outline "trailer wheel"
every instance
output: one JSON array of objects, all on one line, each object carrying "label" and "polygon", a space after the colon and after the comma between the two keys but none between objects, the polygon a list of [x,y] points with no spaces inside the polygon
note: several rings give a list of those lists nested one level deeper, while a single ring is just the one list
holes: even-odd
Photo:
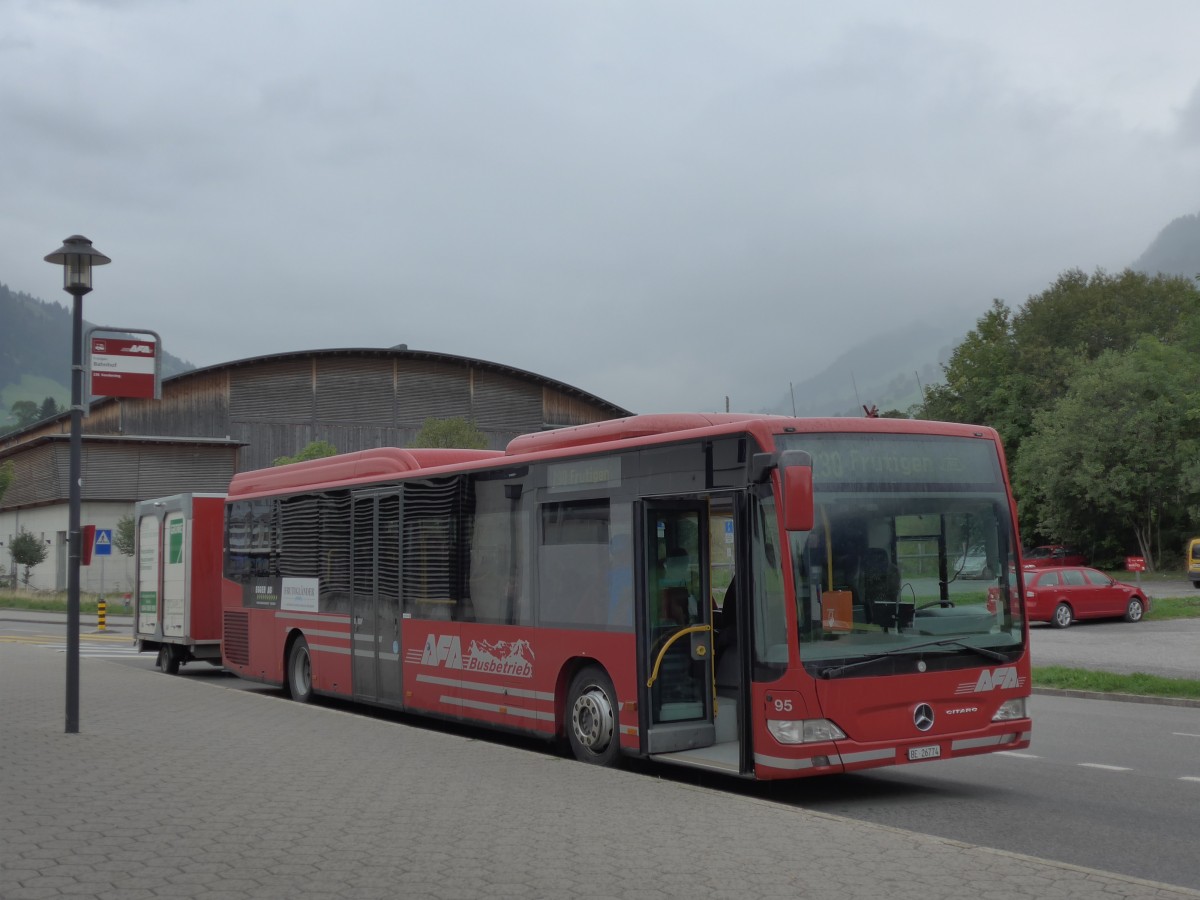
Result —
[{"label": "trailer wheel", "polygon": [[573,754],[580,761],[603,766],[616,766],[620,759],[619,734],[616,725],[616,705],[615,691],[607,674],[600,667],[590,666],[581,670],[572,680],[567,699],[567,732]]},{"label": "trailer wheel", "polygon": [[304,637],[298,637],[293,643],[289,652],[287,666],[287,688],[292,699],[300,703],[308,703],[313,696],[311,662],[308,645]]},{"label": "trailer wheel", "polygon": [[180,666],[180,660],[172,645],[164,643],[160,645],[157,660],[157,664],[161,671],[166,674],[173,675],[177,674]]}]

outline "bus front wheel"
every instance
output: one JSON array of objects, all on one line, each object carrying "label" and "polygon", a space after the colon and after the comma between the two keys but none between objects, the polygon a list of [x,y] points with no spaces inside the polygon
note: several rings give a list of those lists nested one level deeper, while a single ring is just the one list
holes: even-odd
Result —
[{"label": "bus front wheel", "polygon": [[302,637],[298,637],[292,645],[288,655],[287,670],[287,685],[289,693],[292,699],[301,703],[308,703],[312,697],[312,671],[309,650],[306,640]]},{"label": "bus front wheel", "polygon": [[616,720],[617,707],[614,688],[607,674],[600,667],[590,666],[581,670],[572,680],[567,699],[567,732],[573,754],[580,761],[603,766],[615,766],[620,758],[619,736]]}]

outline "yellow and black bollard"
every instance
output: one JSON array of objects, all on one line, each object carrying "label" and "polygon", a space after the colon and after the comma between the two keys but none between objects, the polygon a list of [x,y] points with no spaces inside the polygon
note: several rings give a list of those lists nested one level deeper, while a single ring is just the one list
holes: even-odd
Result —
[{"label": "yellow and black bollard", "polygon": [[106,631],[106,603],[104,599],[100,598],[97,603],[98,627],[98,631]]}]

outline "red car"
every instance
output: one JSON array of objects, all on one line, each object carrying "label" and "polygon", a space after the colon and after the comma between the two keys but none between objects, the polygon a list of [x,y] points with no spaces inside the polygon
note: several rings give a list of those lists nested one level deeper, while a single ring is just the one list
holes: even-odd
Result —
[{"label": "red car", "polygon": [[1083,552],[1069,546],[1057,545],[1042,545],[1022,553],[1023,565],[1025,569],[1042,568],[1054,566],[1085,566],[1087,562]]},{"label": "red car", "polygon": [[1065,628],[1077,619],[1096,618],[1122,618],[1130,622],[1139,622],[1150,608],[1150,600],[1139,587],[1120,582],[1095,569],[1084,567],[1056,566],[1042,569],[1028,569],[1023,572],[1027,615],[1030,622],[1048,622],[1059,628]]}]

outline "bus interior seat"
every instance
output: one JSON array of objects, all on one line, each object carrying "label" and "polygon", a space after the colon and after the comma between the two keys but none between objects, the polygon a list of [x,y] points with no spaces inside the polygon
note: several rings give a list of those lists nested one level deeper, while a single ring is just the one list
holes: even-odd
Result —
[{"label": "bus interior seat", "polygon": [[867,614],[867,620],[886,627],[895,624],[900,588],[899,569],[893,565],[886,549],[877,547],[868,547],[863,562],[862,586],[862,603]]},{"label": "bus interior seat", "polygon": [[660,613],[663,621],[684,624],[688,623],[688,592],[686,588],[680,587],[668,587],[661,590],[661,602]]}]

